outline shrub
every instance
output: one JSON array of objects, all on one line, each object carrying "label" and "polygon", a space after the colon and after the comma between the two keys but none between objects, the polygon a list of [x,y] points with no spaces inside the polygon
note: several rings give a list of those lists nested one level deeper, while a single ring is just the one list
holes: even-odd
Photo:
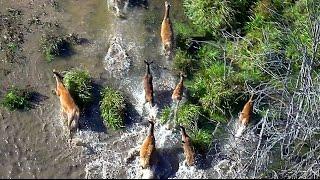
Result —
[{"label": "shrub", "polygon": [[78,34],[74,34],[74,33],[68,35],[64,35],[56,33],[50,32],[52,33],[43,34],[41,40],[41,44],[42,52],[44,56],[46,61],[50,62],[57,56],[68,56],[72,54],[72,45],[79,44],[81,44],[82,40],[78,36]]},{"label": "shrub", "polygon": [[191,136],[192,143],[196,150],[200,152],[206,152],[209,148],[213,139],[212,133],[211,133],[207,130],[199,129],[195,131]]},{"label": "shrub", "polygon": [[164,107],[164,108],[161,113],[160,119],[160,123],[163,124],[164,124],[168,121],[170,117],[171,109],[169,106],[168,106]]},{"label": "shrub", "polygon": [[190,76],[196,65],[195,59],[194,61],[189,55],[188,55],[186,51],[183,51],[179,49],[177,49],[173,62],[173,69],[178,72],[181,71],[187,73],[188,76]]},{"label": "shrub", "polygon": [[212,0],[184,0],[183,5],[185,9],[185,13],[186,15],[193,23],[198,29],[203,31],[210,32],[214,35],[218,33],[220,29],[228,25],[232,19],[234,14],[233,10],[230,6],[230,2],[228,1]]},{"label": "shrub", "polygon": [[190,128],[194,126],[194,125],[197,121],[199,118],[200,111],[200,107],[196,105],[192,104],[185,104],[181,106],[180,107],[177,112],[177,124],[181,124],[186,127]]},{"label": "shrub", "polygon": [[102,100],[100,102],[100,107],[101,115],[108,127],[110,127],[115,130],[119,129],[119,128],[123,127],[123,117],[125,105],[125,100],[121,93],[118,91],[108,87],[107,87],[101,91]]},{"label": "shrub", "polygon": [[93,98],[92,91],[92,86],[90,74],[87,71],[78,69],[75,69],[68,71],[65,75],[63,79],[64,85],[69,89],[70,93],[75,100],[77,104],[81,107],[87,105],[91,102]]},{"label": "shrub", "polygon": [[16,87],[12,87],[12,88],[8,90],[1,103],[3,106],[12,111],[18,109],[28,109],[30,106],[30,92],[29,92],[25,89],[20,89]]}]

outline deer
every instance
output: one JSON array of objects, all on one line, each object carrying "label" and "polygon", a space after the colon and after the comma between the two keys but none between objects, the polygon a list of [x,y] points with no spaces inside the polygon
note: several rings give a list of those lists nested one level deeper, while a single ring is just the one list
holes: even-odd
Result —
[{"label": "deer", "polygon": [[185,128],[181,125],[179,125],[181,130],[182,142],[185,158],[185,161],[188,166],[193,166],[195,163],[195,154],[194,149],[192,145],[190,137],[187,134]]},{"label": "deer", "polygon": [[165,2],[165,11],[163,20],[161,26],[161,32],[162,48],[166,56],[170,55],[173,47],[172,48],[173,44],[172,42],[173,40],[173,33],[172,24],[170,20],[169,14],[170,8],[171,5],[166,1]]},{"label": "deer", "polygon": [[154,127],[154,123],[152,120],[148,120],[149,124],[150,123],[147,136],[144,140],[142,146],[141,144],[140,153],[140,166],[144,169],[151,167],[152,164],[156,162],[155,159],[155,153],[156,149],[155,146]]},{"label": "deer", "polygon": [[55,93],[59,98],[61,107],[61,113],[64,118],[67,117],[67,125],[69,132],[69,139],[71,140],[73,136],[73,133],[79,129],[79,119],[80,113],[79,109],[71,95],[69,91],[64,85],[62,82],[62,76],[54,69],[53,68],[53,72],[56,82],[56,88],[54,89]]},{"label": "deer", "polygon": [[184,77],[186,77],[181,71],[180,73],[180,80],[178,84],[176,86],[172,94],[172,98],[173,102],[177,102],[179,105],[179,103],[182,99],[183,92],[184,88]]},{"label": "deer", "polygon": [[152,108],[154,103],[153,90],[153,85],[152,81],[153,79],[152,75],[150,71],[150,64],[154,63],[153,62],[153,61],[150,62],[144,61],[146,65],[146,70],[145,74],[143,78],[144,89],[145,93],[145,103],[143,104],[150,103],[150,104]]},{"label": "deer", "polygon": [[242,125],[247,126],[251,118],[252,112],[253,103],[252,99],[253,97],[253,93],[250,98],[244,106],[242,111],[241,111],[239,116],[239,120]]},{"label": "deer", "polygon": [[[176,108],[174,110],[174,117],[176,117],[177,112],[179,105],[179,104],[182,99],[183,92],[184,88],[183,81],[184,83],[184,77],[186,77],[186,75],[181,72],[180,73],[180,80],[178,84],[176,86],[172,94],[172,95],[171,99],[172,97],[173,102],[174,102],[178,103],[176,104]],[[172,127],[172,123],[171,125],[169,121],[167,126],[166,129],[171,129]],[[174,126],[176,126],[175,124]]]}]

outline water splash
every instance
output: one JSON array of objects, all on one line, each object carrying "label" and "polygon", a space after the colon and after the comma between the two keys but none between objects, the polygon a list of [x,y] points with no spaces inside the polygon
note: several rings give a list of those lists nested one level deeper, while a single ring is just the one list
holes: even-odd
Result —
[{"label": "water splash", "polygon": [[106,55],[104,59],[105,68],[114,78],[118,79],[122,77],[126,74],[128,73],[131,62],[131,58],[127,54],[125,45],[123,44],[123,40],[120,34],[116,34],[116,35],[110,37],[109,39],[110,45]]},{"label": "water splash", "polygon": [[125,16],[127,13],[127,9],[129,4],[129,0],[107,0],[108,9],[113,10],[114,14],[118,17],[125,17]]},{"label": "water splash", "polygon": [[181,161],[179,165],[179,169],[173,177],[169,177],[169,179],[207,179],[206,174],[204,170],[198,169],[194,166],[188,167],[184,161]]},{"label": "water splash", "polygon": [[239,124],[238,129],[236,131],[235,138],[239,138],[243,133],[246,127],[245,125],[241,124]]},{"label": "water splash", "polygon": [[[136,122],[118,136],[109,136],[92,132],[83,132],[80,136],[86,145],[84,148],[84,153],[89,162],[86,165],[86,178],[128,178],[132,179],[149,178],[152,176],[158,178],[168,178],[178,173],[177,177],[184,177],[187,173],[187,177],[200,177],[201,172],[178,164],[183,160],[178,157],[184,154],[181,148],[181,139],[180,135],[172,130],[167,130],[164,125],[159,124],[158,114],[165,105],[171,105],[171,94],[176,82],[176,77],[172,74],[169,61],[154,63],[151,69],[154,79],[153,83],[155,91],[155,104],[152,108],[149,104],[145,104],[145,97],[142,79],[143,75],[136,72],[144,72],[143,59],[145,58],[142,52],[145,51],[145,44],[137,42],[137,38],[141,38],[141,33],[136,34],[126,37],[127,31],[131,31],[132,27],[136,27],[139,33],[139,29],[136,19],[141,19],[143,14],[136,13],[128,15],[128,19],[123,21],[115,21],[112,23],[114,32],[110,40],[111,45],[104,60],[106,70],[112,73],[111,75],[118,80],[119,88],[125,91],[130,97],[130,101],[142,119],[154,118],[156,122],[154,132],[156,143],[156,149],[158,160],[158,164],[148,169],[141,169],[139,162],[139,155],[135,156],[128,161],[128,155],[135,151],[139,152],[142,143],[147,134],[148,126],[146,121],[140,122]],[[200,173],[193,175],[192,171]]]}]

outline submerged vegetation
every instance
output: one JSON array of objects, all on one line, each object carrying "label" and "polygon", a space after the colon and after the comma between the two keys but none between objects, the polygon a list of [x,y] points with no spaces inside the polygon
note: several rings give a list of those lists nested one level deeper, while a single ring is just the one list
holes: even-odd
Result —
[{"label": "submerged vegetation", "polygon": [[19,109],[20,110],[25,110],[29,108],[30,108],[30,93],[27,89],[23,89],[16,87],[11,87],[4,96],[1,102],[2,105],[11,111]]},{"label": "submerged vegetation", "polygon": [[109,87],[105,87],[101,92],[102,99],[100,102],[100,107],[101,115],[107,126],[115,130],[122,128],[124,126],[124,122],[123,120],[124,116],[125,100],[123,96],[120,92]]},{"label": "submerged vegetation", "polygon": [[69,48],[69,44],[61,37],[55,35],[51,35],[47,34],[42,36],[41,43],[42,51],[46,61],[50,62],[57,56],[61,55],[63,52],[65,48]]},{"label": "submerged vegetation", "polygon": [[60,33],[56,32],[48,32],[44,34],[43,33],[41,40],[41,45],[42,53],[44,57],[47,62],[51,62],[54,58],[58,56],[62,57],[71,55],[73,50],[72,51],[72,46],[76,44],[80,44],[81,42],[77,34],[64,35]]},{"label": "submerged vegetation", "polygon": [[91,103],[93,99],[92,88],[92,84],[90,74],[86,70],[76,69],[72,69],[65,74],[63,80],[64,84],[68,89],[75,100],[77,105],[81,107],[84,107]]},{"label": "submerged vegetation", "polygon": [[5,54],[5,61],[8,62],[13,62],[18,59],[17,58],[17,53],[21,46],[24,42],[24,35],[22,31],[21,19],[22,15],[22,14],[21,10],[9,8],[6,8],[6,13],[1,15],[0,32],[1,35],[0,40],[0,53],[2,50]]}]

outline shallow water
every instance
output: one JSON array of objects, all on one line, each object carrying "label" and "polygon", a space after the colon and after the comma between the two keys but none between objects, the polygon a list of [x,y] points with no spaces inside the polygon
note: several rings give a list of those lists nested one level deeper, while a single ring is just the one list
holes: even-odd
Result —
[{"label": "shallow water", "polygon": [[[80,0],[58,1],[58,7],[51,6],[49,1],[19,1],[1,0],[0,5],[0,12],[4,13],[7,7],[21,9],[23,13],[24,23],[33,15],[38,14],[42,22],[58,22],[66,33],[77,33],[81,37],[87,39],[87,43],[75,46],[72,55],[58,58],[50,63],[46,62],[39,51],[39,43],[42,33],[46,30],[41,26],[31,26],[32,32],[25,33],[25,42],[20,53],[26,58],[19,58],[19,63],[10,63],[2,61],[1,67],[12,71],[6,76],[0,74],[1,90],[13,84],[24,85],[30,84],[42,97],[36,107],[26,112],[10,112],[1,107],[0,111],[0,155],[0,178],[141,178],[141,170],[138,156],[134,157],[132,162],[126,163],[125,159],[131,149],[139,147],[147,133],[147,120],[150,114],[155,116],[157,122],[164,105],[172,106],[171,93],[178,80],[175,73],[170,70],[171,61],[166,60],[162,52],[160,40],[160,27],[164,10],[163,1],[157,0],[148,1],[148,8],[144,7],[142,1],[131,1],[127,10],[126,18],[117,18],[107,6],[107,0]],[[58,98],[51,93],[55,83],[51,73],[53,68],[59,71],[67,70],[71,68],[80,68],[88,70],[97,86],[111,86],[123,92],[127,98],[131,108],[126,112],[127,126],[125,130],[114,132],[103,125],[98,109],[98,90],[95,90],[96,99],[92,106],[81,113],[81,131],[76,134],[76,138],[81,142],[81,146],[70,147],[66,142],[61,119]],[[183,161],[183,153],[181,147],[180,134],[168,130],[158,124],[155,129],[156,145],[160,161],[160,166],[153,168],[159,178],[217,178],[213,167],[219,160],[208,162],[209,166],[205,169],[186,166]],[[142,80],[145,70],[144,60],[153,61],[151,68],[155,92],[155,107],[151,108],[144,104],[144,94]],[[120,70],[109,64],[113,57],[108,54],[108,50],[111,46],[110,41],[114,38],[121,56],[127,56],[126,62]],[[173,20],[184,18],[181,1],[172,1],[171,16]],[[4,53],[0,53],[1,58]]]},{"label": "shallow water", "polygon": [[[99,158],[99,154],[104,152],[98,148],[106,149],[111,148],[110,144],[120,132],[105,132],[103,125],[97,127],[91,121],[102,124],[97,111],[97,106],[93,106],[90,113],[83,114],[82,123],[85,127],[78,135],[83,141],[87,143],[89,148],[79,147],[69,147],[65,138],[59,112],[58,99],[50,91],[55,87],[51,72],[53,68],[61,71],[76,67],[88,70],[96,83],[102,85],[110,85],[123,91],[138,111],[142,113],[141,103],[144,98],[141,83],[141,79],[144,73],[144,59],[153,59],[155,64],[151,67],[154,74],[155,89],[166,91],[173,87],[175,77],[163,75],[168,73],[157,69],[160,65],[164,65],[160,50],[160,42],[158,38],[159,27],[155,26],[148,30],[144,27],[144,19],[147,11],[157,14],[161,12],[160,5],[155,2],[150,3],[149,9],[145,9],[137,5],[128,9],[128,19],[118,19],[108,10],[106,2],[101,0],[81,1],[58,1],[58,8],[52,7],[48,1],[11,1],[1,1],[1,13],[5,13],[7,8],[13,8],[23,10],[22,23],[34,15],[39,15],[41,22],[58,22],[66,33],[77,33],[81,37],[86,38],[89,43],[75,46],[74,53],[70,56],[55,59],[52,63],[47,63],[39,51],[39,43],[42,33],[46,30],[41,26],[31,26],[32,32],[24,34],[25,41],[20,52],[25,58],[19,59],[19,63],[14,64],[6,62],[1,62],[3,68],[9,69],[11,73],[6,76],[1,75],[2,90],[13,84],[23,86],[28,84],[43,96],[43,100],[38,103],[34,109],[24,112],[10,112],[5,109],[1,109],[1,125],[0,140],[2,145],[0,151],[3,155],[0,159],[0,177],[9,178],[66,178],[88,177],[88,171],[90,164]],[[119,81],[104,68],[104,61],[109,45],[110,37],[121,37],[127,52],[131,59],[131,65],[127,74]],[[171,79],[171,84],[166,88],[159,88],[163,79]],[[139,119],[133,121],[140,122],[141,118],[137,114],[131,113],[131,120],[136,115]],[[128,150],[129,144],[123,148]],[[110,147],[101,147],[103,144]],[[86,152],[91,148],[92,152]],[[24,23],[24,28],[28,25]]]}]

